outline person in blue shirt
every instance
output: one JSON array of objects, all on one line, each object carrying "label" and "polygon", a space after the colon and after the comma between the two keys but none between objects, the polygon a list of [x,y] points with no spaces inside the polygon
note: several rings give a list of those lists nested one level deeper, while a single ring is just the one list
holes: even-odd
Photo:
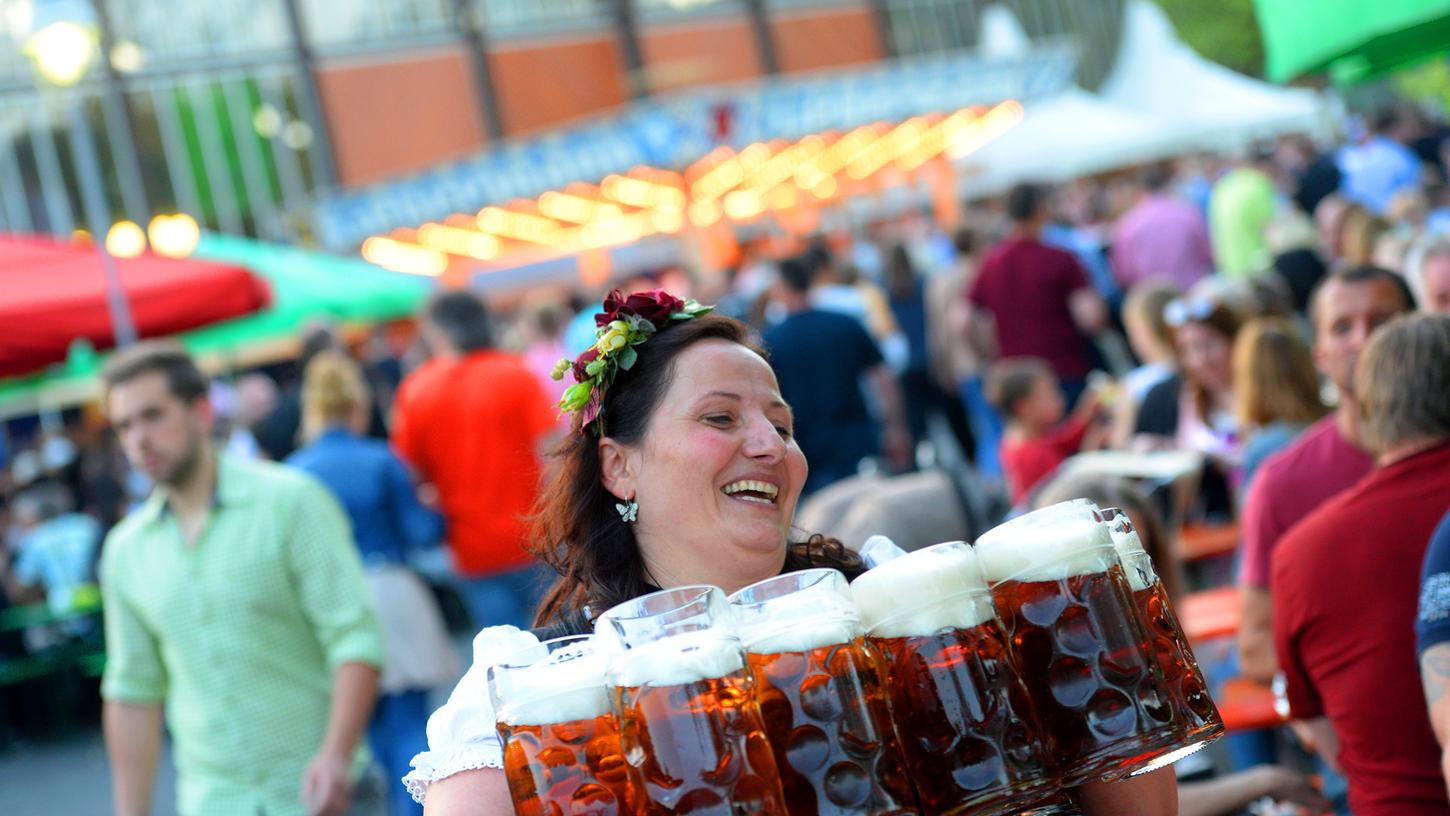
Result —
[{"label": "person in blue shirt", "polygon": [[1418,186],[1422,182],[1423,166],[1419,158],[1400,138],[1406,125],[1398,113],[1391,112],[1381,115],[1376,121],[1372,133],[1360,143],[1342,146],[1336,157],[1338,167],[1342,175],[1341,189],[1348,198],[1364,206],[1376,215],[1383,214],[1390,201],[1399,190]]},{"label": "person in blue shirt", "polygon": [[385,660],[377,706],[369,726],[369,739],[375,755],[387,773],[389,812],[394,815],[423,813],[402,786],[390,783],[408,773],[410,758],[426,748],[427,690],[450,682],[457,677],[456,662],[437,603],[423,582],[407,565],[413,551],[439,543],[443,530],[442,517],[421,502],[411,472],[382,440],[364,436],[372,403],[359,365],[338,351],[325,351],[315,356],[306,367],[303,378],[301,435],[305,444],[287,458],[286,463],[315,475],[334,493],[347,512],[365,566],[377,616],[383,631]]},{"label": "person in blue shirt", "polygon": [[[783,396],[793,411],[797,441],[811,465],[805,488],[806,495],[857,473],[861,459],[881,456],[892,472],[903,472],[910,465],[911,441],[900,387],[874,341],[856,319],[812,307],[810,297],[813,281],[812,269],[800,259],[792,258],[779,263],[779,282],[774,295],[789,313],[782,323],[766,331],[763,338]],[[880,411],[880,422],[870,413],[862,388],[868,389]]]}]

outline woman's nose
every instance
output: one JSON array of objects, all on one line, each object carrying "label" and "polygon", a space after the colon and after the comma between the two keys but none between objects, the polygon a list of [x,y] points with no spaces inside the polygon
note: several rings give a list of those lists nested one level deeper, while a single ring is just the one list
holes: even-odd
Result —
[{"label": "woman's nose", "polygon": [[786,444],[772,422],[765,418],[760,418],[748,424],[744,452],[751,457],[777,459],[784,455]]}]

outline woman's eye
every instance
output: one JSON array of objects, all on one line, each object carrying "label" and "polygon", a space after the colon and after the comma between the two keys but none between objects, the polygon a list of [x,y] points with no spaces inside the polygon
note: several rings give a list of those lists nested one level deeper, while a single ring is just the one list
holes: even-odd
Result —
[{"label": "woman's eye", "polygon": [[776,430],[783,439],[789,440],[792,436],[792,431],[789,427],[781,426],[776,426]]},{"label": "woman's eye", "polygon": [[727,414],[716,414],[712,415],[707,415],[704,420],[709,423],[721,426],[727,426],[733,422],[733,418]]}]

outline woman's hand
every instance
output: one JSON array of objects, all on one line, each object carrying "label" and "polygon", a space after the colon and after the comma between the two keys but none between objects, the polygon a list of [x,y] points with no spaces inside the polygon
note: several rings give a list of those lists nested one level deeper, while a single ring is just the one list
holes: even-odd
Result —
[{"label": "woman's hand", "polygon": [[486,768],[464,771],[441,779],[429,785],[425,800],[425,816],[496,816],[513,813],[513,805],[508,789],[504,771],[497,769]]}]

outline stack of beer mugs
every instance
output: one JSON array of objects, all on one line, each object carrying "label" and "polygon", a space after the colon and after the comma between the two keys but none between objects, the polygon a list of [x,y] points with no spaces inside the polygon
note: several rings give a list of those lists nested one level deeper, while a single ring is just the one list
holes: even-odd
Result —
[{"label": "stack of beer mugs", "polygon": [[974,546],[955,541],[907,554],[870,569],[849,585],[836,570],[806,570],[762,581],[727,597],[717,587],[693,586],[657,592],[614,607],[599,617],[594,636],[545,642],[508,659],[489,672],[510,789],[518,814],[610,816],[777,816],[1062,816],[1078,813],[1069,789],[1088,780],[1121,778],[1168,764],[1222,735],[1221,720],[1151,562],[1125,515],[1078,500],[1023,516],[986,533]]}]

